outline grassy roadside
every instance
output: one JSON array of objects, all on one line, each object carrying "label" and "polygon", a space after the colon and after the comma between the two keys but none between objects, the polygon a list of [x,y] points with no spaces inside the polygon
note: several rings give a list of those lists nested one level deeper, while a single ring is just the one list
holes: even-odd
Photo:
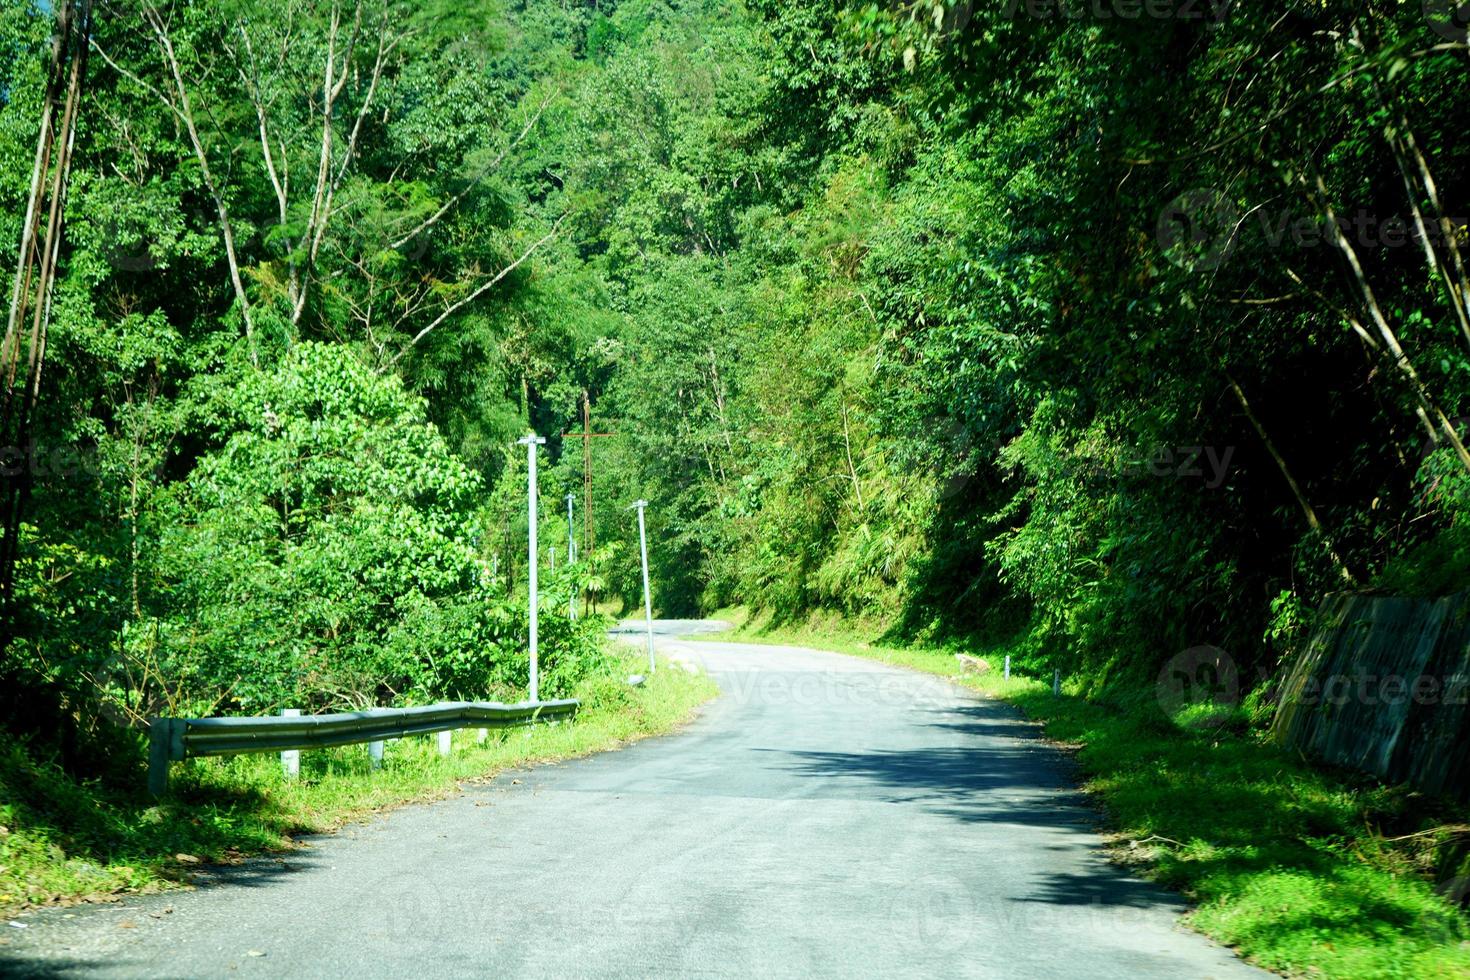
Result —
[{"label": "grassy roadside", "polygon": [[742,609],[715,614],[737,625],[728,633],[694,638],[808,645],[945,676],[984,695],[1005,699],[1044,725],[1048,737],[1073,749],[1091,792],[1115,828],[1115,854],[1156,880],[1181,891],[1196,904],[1189,924],[1211,937],[1235,947],[1255,963],[1289,975],[1358,978],[1470,977],[1470,919],[1436,892],[1434,882],[1454,873],[1434,866],[1436,848],[1449,834],[1433,828],[1466,823],[1465,816],[1407,792],[1356,775],[1315,769],[1248,728],[1190,729],[1170,721],[1149,691],[1099,704],[1067,693],[1054,699],[1048,681],[961,673],[953,650],[887,647],[864,639],[875,634],[831,618],[778,629],[750,619]]},{"label": "grassy roadside", "polygon": [[0,916],[12,915],[28,906],[100,900],[122,893],[160,890],[185,880],[190,867],[201,862],[236,862],[247,856],[290,847],[292,835],[331,830],[353,820],[401,804],[445,796],[462,780],[484,776],[516,765],[565,759],[611,748],[676,729],[717,692],[711,679],[679,669],[660,670],[641,688],[629,688],[623,681],[637,658],[618,658],[614,675],[592,678],[576,692],[584,705],[574,723],[490,733],[485,743],[475,745],[473,731],[456,732],[454,752],[447,759],[438,756],[431,737],[405,739],[388,745],[382,770],[371,772],[364,745],[301,753],[301,779],[287,783],[274,754],[191,760],[174,766],[173,794],[158,805],[140,793],[146,774],[140,765],[132,788],[125,790],[75,782],[53,765],[38,764],[13,743],[0,750]]}]

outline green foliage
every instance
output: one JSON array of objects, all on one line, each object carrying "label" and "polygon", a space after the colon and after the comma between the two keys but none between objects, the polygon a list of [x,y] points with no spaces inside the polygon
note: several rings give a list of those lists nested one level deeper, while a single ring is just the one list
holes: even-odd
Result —
[{"label": "green foliage", "polygon": [[1463,591],[1470,582],[1470,529],[1461,524],[1442,530],[1433,537],[1414,546],[1389,562],[1375,580],[1375,586],[1396,593],[1413,596],[1438,597]]},{"label": "green foliage", "polygon": [[[33,444],[6,456],[35,476],[2,676],[8,724],[60,745],[68,766],[90,772],[115,722],[135,726],[151,715],[332,707],[516,694],[526,683],[525,599],[488,574],[486,490],[504,464],[501,446],[526,426],[525,382],[572,352],[522,325],[553,320],[511,264],[562,209],[534,148],[539,118],[556,113],[554,83],[537,90],[567,59],[526,63],[526,48],[511,49],[507,12],[370,4],[344,22],[298,0],[180,7],[160,18],[189,102],[178,97],[168,46],[142,19],[98,18],[67,208],[66,234]],[[49,11],[19,2],[0,12],[0,154],[5,161],[0,228],[14,242],[32,158]],[[602,664],[596,620],[545,630],[543,691],[562,695]],[[569,25],[535,17],[533,45],[570,45]],[[323,136],[323,69],[340,81]]]},{"label": "green foliage", "polygon": [[[1028,623],[1038,656],[1099,688],[1151,676],[1173,652],[1205,642],[1227,648],[1251,677],[1274,668],[1295,627],[1272,619],[1268,598],[1289,590],[1304,609],[1326,592],[1406,564],[1448,591],[1470,583],[1449,539],[1419,552],[1457,522],[1466,468],[1447,446],[1426,454],[1420,399],[1454,420],[1470,379],[1453,303],[1413,242],[1401,249],[1354,230],[1362,283],[1321,228],[1325,213],[1368,215],[1380,227],[1429,203],[1427,185],[1383,128],[1412,133],[1439,188],[1459,185],[1470,167],[1441,94],[1465,83],[1418,9],[1328,3],[1285,18],[1234,8],[1216,22],[1163,18],[1037,18],[973,5],[899,8],[818,2],[751,6],[743,49],[765,57],[768,71],[747,78],[745,60],[726,60],[728,97],[711,105],[698,74],[726,42],[675,30],[699,5],[624,5],[599,28],[598,69],[584,74],[584,92],[610,101],[587,115],[599,142],[589,148],[586,241],[626,322],[615,371],[600,400],[634,440],[610,462],[619,495],[650,497],[661,542],[657,590],[670,610],[742,601],[790,618],[817,607],[882,617],[906,632],[1000,635]],[[1170,221],[1208,221],[1187,209],[1190,188],[1222,189],[1210,199],[1245,221],[1223,254],[1209,240],[1177,247]],[[1374,331],[1370,294],[1421,382],[1411,382]],[[711,111],[724,114],[715,157],[691,151],[687,133],[708,140]],[[636,592],[630,557],[616,586]]]},{"label": "green foliage", "polygon": [[[319,708],[500,696],[524,684],[526,630],[519,604],[495,589],[472,544],[482,480],[457,459],[426,417],[421,400],[327,345],[303,343],[270,373],[249,373],[225,395],[230,411],[213,429],[220,448],[203,456],[168,508],[159,573],[171,615],[141,626],[159,634],[158,675],[182,680],[169,699],[197,712],[224,690],[228,709],[263,714],[287,704]],[[549,665],[543,689],[550,697],[566,693],[597,661],[594,623],[546,634]]]},{"label": "green foliage", "polygon": [[177,612],[159,624],[165,675],[196,678],[202,692],[182,698],[192,705],[212,691],[229,690],[231,706],[260,714],[289,702],[372,704],[384,696],[431,698],[451,688],[491,690],[499,674],[493,664],[504,656],[491,636],[448,631],[444,657],[457,664],[475,647],[483,666],[438,672],[411,641],[415,625],[440,615],[451,620],[458,605],[483,609],[489,600],[467,539],[480,481],[457,460],[424,417],[423,408],[394,380],[382,379],[329,347],[303,343],[270,374],[250,374],[224,394],[231,414],[218,422],[219,449],[202,457],[167,509],[159,574]]},{"label": "green foliage", "polygon": [[[494,695],[524,685],[525,455],[513,441],[529,428],[544,434],[541,568],[566,540],[562,496],[572,492],[598,546],[575,571],[544,576],[543,690],[562,694],[603,668],[594,619],[560,615],[578,585],[629,606],[642,600],[632,501],[646,498],[655,607],[679,615],[740,601],[792,622],[813,611],[878,619],[898,637],[1013,644],[1017,664],[1104,697],[1123,697],[1182,648],[1224,647],[1257,686],[1244,716],[1268,714],[1270,678],[1325,592],[1365,585],[1435,595],[1470,586],[1470,471],[1458,450],[1470,393],[1470,353],[1457,286],[1470,159],[1458,109],[1470,95],[1462,55],[1414,4],[1328,0],[1274,11],[1233,4],[1217,18],[1036,17],[1015,4],[877,4],[839,0],[623,0],[617,4],[364,5],[357,44],[335,44],[329,10],[298,0],[170,5],[165,19],[199,136],[195,146],[160,38],[126,19],[98,18],[33,448],[19,449],[36,471],[0,701],[14,730],[53,729],[73,771],[97,770],[110,724],[160,711],[273,710]],[[19,0],[0,6],[0,234],[17,241],[35,134],[49,13]],[[1417,212],[1452,225],[1441,241],[1387,240]],[[583,399],[591,405],[593,499],[583,500]],[[324,69],[342,83],[324,117]],[[1329,213],[1348,221],[1344,238],[1322,233]]]}]

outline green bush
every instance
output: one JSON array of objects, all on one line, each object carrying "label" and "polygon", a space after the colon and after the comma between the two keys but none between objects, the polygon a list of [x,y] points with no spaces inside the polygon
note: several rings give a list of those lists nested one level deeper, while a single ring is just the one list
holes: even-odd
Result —
[{"label": "green bush", "polygon": [[[309,710],[519,695],[527,681],[525,607],[494,587],[472,544],[484,484],[454,455],[426,416],[422,400],[331,346],[301,344],[273,371],[249,374],[221,400],[231,408],[218,425],[217,442],[170,497],[161,541],[160,585],[169,602],[129,632],[124,654],[132,664],[148,665],[149,688],[128,707],[138,714],[163,706],[180,713],[269,713],[287,704]],[[601,657],[593,624],[563,628],[555,616],[543,632],[545,695],[566,693]]]}]

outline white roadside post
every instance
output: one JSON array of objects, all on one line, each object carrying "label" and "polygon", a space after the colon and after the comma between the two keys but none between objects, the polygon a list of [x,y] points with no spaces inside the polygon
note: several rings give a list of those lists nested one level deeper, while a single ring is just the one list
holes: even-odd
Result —
[{"label": "white roadside post", "polygon": [[[567,530],[568,534],[567,557],[567,563],[569,567],[575,563],[576,557],[573,516],[574,506],[574,495],[569,491],[566,496],[567,512]],[[569,608],[569,619],[576,620],[576,610],[577,588],[574,580],[570,589]]]},{"label": "white roadside post", "polygon": [[528,447],[528,539],[529,631],[529,700],[536,703],[539,699],[538,656],[538,607],[537,490],[537,446],[545,443],[545,438],[537,436],[532,432],[518,441]]},{"label": "white roadside post", "polygon": [[452,748],[452,731],[446,730],[438,733],[438,754],[442,757],[447,757],[451,754]]},{"label": "white roadside post", "polygon": [[1006,680],[1010,680],[1011,670],[1011,656],[1006,654],[1004,664],[1004,677]]},{"label": "white roadside post", "polygon": [[654,647],[651,608],[651,597],[645,522],[646,500],[637,500],[633,506],[638,510],[638,519],[642,568],[642,576],[649,661],[649,674],[652,675],[655,669]]},{"label": "white roadside post", "polygon": [[[299,775],[299,750],[282,750],[281,757],[284,775],[288,779],[295,780]],[[300,717],[300,709],[286,708],[281,711],[282,717]]]}]

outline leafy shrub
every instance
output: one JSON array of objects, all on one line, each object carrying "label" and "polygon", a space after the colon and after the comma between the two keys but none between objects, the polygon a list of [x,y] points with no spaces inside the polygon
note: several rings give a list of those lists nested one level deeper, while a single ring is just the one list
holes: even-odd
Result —
[{"label": "leafy shrub", "polygon": [[[273,371],[248,374],[223,401],[232,407],[219,429],[219,443],[172,494],[159,568],[170,603],[151,626],[158,645],[156,678],[180,710],[268,712],[289,703],[307,710],[511,695],[525,684],[526,629],[523,608],[494,589],[471,544],[483,482],[451,453],[417,397],[330,346],[302,343]],[[597,656],[589,623],[578,630],[546,629],[546,694],[566,691]]]}]

